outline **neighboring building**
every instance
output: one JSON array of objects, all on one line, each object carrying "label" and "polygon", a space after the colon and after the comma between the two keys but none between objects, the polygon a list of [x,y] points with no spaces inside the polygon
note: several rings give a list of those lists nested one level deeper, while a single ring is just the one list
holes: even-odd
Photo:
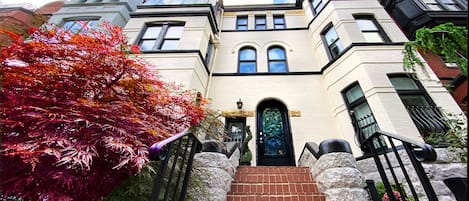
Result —
[{"label": "neighboring building", "polygon": [[[416,30],[423,27],[431,27],[448,22],[451,22],[456,25],[467,27],[468,23],[467,0],[405,0],[401,1],[385,0],[379,0],[386,10],[409,39],[409,40],[413,40],[415,37]],[[458,68],[455,64],[445,62],[443,58],[438,55],[429,54],[424,56],[425,60],[443,84],[447,85],[453,97],[463,110],[467,112],[467,84],[467,77],[461,74]]]},{"label": "neighboring building", "polygon": [[[38,27],[47,22],[48,17],[53,13],[59,9],[63,5],[63,1],[56,1],[45,5],[40,8],[36,8],[30,4],[10,4],[0,5],[0,25],[1,29],[10,31],[21,34],[25,36],[27,35],[30,28],[34,27]],[[0,35],[0,46],[8,44],[8,37]]]},{"label": "neighboring building", "polygon": [[83,25],[82,21],[89,26],[94,27],[102,22],[106,21],[113,25],[124,27],[126,25],[129,19],[129,14],[134,11],[141,0],[73,0],[65,3],[62,8],[58,11],[50,18],[49,22],[73,31],[80,31]]},{"label": "neighboring building", "polygon": [[[319,143],[325,139],[336,138],[344,139],[353,144],[354,156],[362,156],[368,151],[365,147],[361,149],[356,145],[378,128],[382,130],[419,140],[430,131],[442,131],[441,121],[431,118],[439,113],[435,108],[440,107],[448,112],[461,113],[460,109],[439,81],[417,80],[403,70],[402,55],[403,45],[408,39],[377,0],[336,1],[332,0],[292,1],[282,1],[278,4],[239,6],[224,6],[213,0],[194,0],[174,1],[148,0],[137,6],[124,29],[131,42],[140,45],[145,59],[156,66],[162,79],[184,84],[187,88],[197,90],[212,101],[210,108],[222,111],[228,128],[235,134],[249,125],[255,136],[249,145],[255,154],[254,163],[258,165],[295,165],[306,141]],[[431,123],[424,122],[416,116],[417,111],[411,108],[424,105],[425,119]],[[241,109],[236,108],[240,99],[243,104]],[[425,77],[422,72],[418,72],[418,77]]]}]

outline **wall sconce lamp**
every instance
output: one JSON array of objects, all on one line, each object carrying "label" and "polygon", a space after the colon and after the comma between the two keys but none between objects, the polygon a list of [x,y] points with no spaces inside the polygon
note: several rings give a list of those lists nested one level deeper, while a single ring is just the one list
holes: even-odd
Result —
[{"label": "wall sconce lamp", "polygon": [[242,109],[243,103],[240,98],[236,103],[238,109]]}]

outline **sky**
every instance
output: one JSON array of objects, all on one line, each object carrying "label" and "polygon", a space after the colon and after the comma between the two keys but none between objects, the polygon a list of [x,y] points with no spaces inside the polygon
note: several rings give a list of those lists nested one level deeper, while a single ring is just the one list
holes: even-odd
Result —
[{"label": "sky", "polygon": [[[14,4],[29,3],[38,8],[45,4],[57,0],[0,0],[0,5],[7,4]],[[285,0],[224,0],[224,4],[226,5],[241,4],[258,4],[271,3],[275,1],[287,1]]]}]

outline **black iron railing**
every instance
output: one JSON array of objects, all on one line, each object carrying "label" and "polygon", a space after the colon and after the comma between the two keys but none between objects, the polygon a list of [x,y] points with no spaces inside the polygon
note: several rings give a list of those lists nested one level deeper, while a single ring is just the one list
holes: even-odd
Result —
[{"label": "black iron railing", "polygon": [[176,201],[181,201],[185,200],[188,183],[192,166],[193,159],[196,152],[200,152],[202,146],[200,141],[191,133],[181,132],[170,137],[151,146],[149,151],[150,159],[153,160],[160,161],[161,163],[157,171],[157,175],[155,179],[150,201],[169,201],[167,200]]},{"label": "black iron railing", "polygon": [[[436,153],[432,146],[416,140],[411,139],[391,133],[383,131],[377,131],[362,143],[362,146],[366,144],[371,150],[372,155],[390,201],[411,200],[418,201],[419,198],[415,189],[415,185],[416,181],[412,181],[409,176],[409,171],[415,171],[419,179],[421,185],[426,194],[427,200],[432,201],[437,201],[438,199],[421,163],[423,161],[432,161],[436,160]],[[390,146],[389,151],[384,151],[373,146],[374,143],[378,142],[382,148],[384,145],[384,139],[386,139]],[[400,143],[406,152],[398,151],[398,149],[394,143],[396,142]],[[374,199],[381,201],[381,198],[376,198],[375,192],[369,188],[371,195],[375,195]],[[411,162],[406,166],[403,161],[403,158]],[[369,187],[374,186],[374,182],[367,181]],[[400,200],[395,196],[394,191],[399,192]],[[391,163],[390,157],[395,157],[396,162]],[[384,160],[388,169],[385,170],[382,160]],[[399,179],[398,175],[402,176]],[[394,184],[395,189],[392,188]],[[405,192],[411,192],[408,194]]]},{"label": "black iron railing", "polygon": [[413,121],[418,129],[422,136],[426,137],[432,133],[442,133],[446,132],[448,128],[445,123],[445,118],[439,108],[434,106],[406,106],[406,108]]}]

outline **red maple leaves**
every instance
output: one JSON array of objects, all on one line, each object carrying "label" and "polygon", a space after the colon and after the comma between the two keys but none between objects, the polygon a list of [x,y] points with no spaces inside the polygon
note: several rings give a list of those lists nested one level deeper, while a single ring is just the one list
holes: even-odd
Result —
[{"label": "red maple leaves", "polygon": [[155,142],[196,124],[204,117],[203,101],[199,105],[193,92],[183,90],[174,84],[162,82],[150,70],[151,66],[130,53],[135,53],[139,50],[134,46],[129,45],[120,28],[104,23],[102,31],[87,29],[77,34],[58,28],[49,30],[41,29],[34,32],[27,41],[12,33],[12,44],[1,49],[0,58],[2,87],[0,97],[1,101],[0,110],[2,131],[1,158],[1,184],[2,194],[19,196],[29,200],[99,200],[129,175],[139,170],[148,160],[148,147]]}]

